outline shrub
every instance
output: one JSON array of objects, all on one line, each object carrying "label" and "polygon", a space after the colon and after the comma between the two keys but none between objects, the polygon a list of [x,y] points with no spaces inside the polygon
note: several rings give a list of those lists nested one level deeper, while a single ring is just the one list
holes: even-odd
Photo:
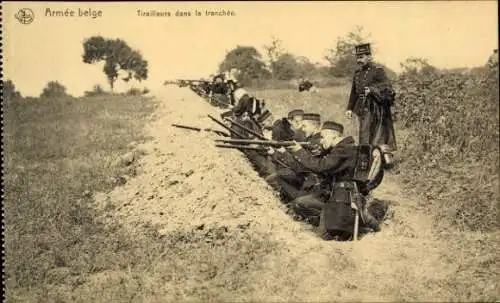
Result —
[{"label": "shrub", "polygon": [[16,88],[14,84],[11,80],[5,80],[7,81],[2,81],[3,85],[2,88],[2,92],[4,100],[4,102],[8,103],[13,100],[18,100],[22,99],[20,92],[16,90]]},{"label": "shrub", "polygon": [[136,88],[130,88],[127,92],[126,94],[129,95],[133,96],[137,96],[142,94],[142,91],[140,89]]},{"label": "shrub", "polygon": [[109,93],[104,90],[101,85],[97,84],[93,87],[92,91],[85,91],[84,94],[85,97],[100,96],[105,95],[109,95]]},{"label": "shrub", "polygon": [[66,93],[66,87],[57,81],[50,81],[43,90],[40,96],[42,98],[59,98],[66,97],[70,96]]},{"label": "shrub", "polygon": [[403,181],[409,184],[427,198],[424,204],[439,217],[445,217],[463,229],[488,231],[497,226],[499,156],[499,126],[498,67],[480,70],[475,73],[451,72],[441,73],[434,69],[413,70],[398,77],[395,86],[398,96],[394,112],[395,117],[403,127],[410,129],[410,137],[399,144],[404,161],[401,165]]}]

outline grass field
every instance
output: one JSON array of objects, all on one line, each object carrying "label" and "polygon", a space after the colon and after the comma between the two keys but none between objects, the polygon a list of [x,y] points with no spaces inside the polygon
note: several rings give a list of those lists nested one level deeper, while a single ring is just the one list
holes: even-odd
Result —
[{"label": "grass field", "polygon": [[[159,299],[180,300],[184,298],[213,298],[223,294],[222,287],[228,283],[238,288],[245,284],[244,276],[234,274],[241,267],[252,266],[252,259],[265,252],[270,246],[251,241],[236,232],[225,233],[214,230],[185,233],[181,231],[160,237],[156,228],[147,224],[136,234],[130,234],[112,215],[113,209],[98,212],[93,195],[97,192],[106,192],[122,184],[141,171],[137,161],[142,154],[133,148],[150,138],[144,136],[143,127],[156,107],[156,100],[130,96],[106,96],[77,99],[49,99],[7,104],[5,111],[4,147],[5,151],[5,210],[6,297],[9,302],[82,302],[125,301],[155,298],[155,293],[160,293]],[[202,283],[193,285],[186,294],[179,290],[159,291],[166,279],[181,284],[193,275],[206,280],[216,279],[220,286],[207,287]],[[211,272],[225,266],[231,259],[233,266],[220,271],[219,276],[210,278]],[[219,239],[215,246],[204,240],[208,234]],[[204,267],[199,265],[214,255],[222,256]],[[251,254],[240,253],[250,248]]]}]

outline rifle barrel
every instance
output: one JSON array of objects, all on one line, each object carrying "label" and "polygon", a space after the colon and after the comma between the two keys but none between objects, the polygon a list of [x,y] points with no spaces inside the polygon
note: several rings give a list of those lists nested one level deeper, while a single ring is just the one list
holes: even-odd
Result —
[{"label": "rifle barrel", "polygon": [[[216,139],[216,142],[232,143],[249,144],[255,144],[267,146],[274,146],[278,147],[284,146],[282,147],[294,145],[296,143],[293,141],[282,141],[264,140],[242,139]],[[312,144],[309,142],[297,142],[299,145],[304,146],[309,146]]]},{"label": "rifle barrel", "polygon": [[247,150],[253,150],[262,151],[266,150],[265,148],[261,147],[255,147],[243,145],[233,145],[219,144],[214,145],[217,147],[226,148],[242,149]]},{"label": "rifle barrel", "polygon": [[178,128],[189,129],[187,130],[201,131],[202,129],[200,128],[188,126],[177,124],[170,124],[173,126]]},{"label": "rifle barrel", "polygon": [[207,116],[213,121],[215,122],[222,127],[230,132],[230,133],[235,135],[239,137],[240,138],[245,138],[245,136],[244,136],[238,132],[233,130],[223,123],[209,114]]},{"label": "rifle barrel", "polygon": [[179,128],[196,131],[200,132],[201,131],[212,132],[225,137],[229,137],[230,135],[222,131],[216,130],[209,128],[202,129],[202,128],[195,127],[178,124],[170,124],[173,126]]},{"label": "rifle barrel", "polygon": [[268,139],[262,135],[253,130],[248,128],[241,124],[229,118],[224,118],[227,120],[241,129],[242,129],[245,131],[246,131],[255,136],[261,140],[268,141]]}]

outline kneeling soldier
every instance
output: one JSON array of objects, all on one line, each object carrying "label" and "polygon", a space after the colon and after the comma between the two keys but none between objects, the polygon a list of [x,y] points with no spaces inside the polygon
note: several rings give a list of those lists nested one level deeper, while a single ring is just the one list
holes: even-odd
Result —
[{"label": "kneeling soldier", "polygon": [[[321,142],[324,149],[330,148],[330,152],[323,157],[314,157],[297,144],[289,148],[296,161],[308,169],[316,173],[328,175],[332,181],[332,193],[326,203],[315,197],[301,197],[292,203],[299,212],[306,209],[316,209],[320,214],[319,231],[322,238],[326,240],[336,239],[341,240],[347,240],[353,236],[357,239],[357,216],[361,215],[362,223],[367,227],[375,231],[380,231],[379,223],[367,212],[363,197],[367,192],[368,184],[380,183],[383,175],[383,160],[382,153],[379,148],[368,145],[355,146],[350,139],[341,137],[341,125],[334,123],[323,127]],[[352,209],[359,209],[359,213]]]}]

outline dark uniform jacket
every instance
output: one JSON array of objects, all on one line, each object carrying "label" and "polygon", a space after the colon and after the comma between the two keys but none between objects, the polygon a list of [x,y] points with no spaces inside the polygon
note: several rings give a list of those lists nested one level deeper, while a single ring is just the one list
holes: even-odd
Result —
[{"label": "dark uniform jacket", "polygon": [[292,128],[290,123],[287,118],[283,118],[274,122],[272,129],[272,140],[281,141],[290,141],[294,140],[298,142],[305,142],[306,138],[304,132],[300,130],[294,131]]},{"label": "dark uniform jacket", "polygon": [[292,139],[295,134],[295,132],[293,131],[289,122],[285,117],[274,122],[272,128],[272,140],[281,141],[288,141],[292,140]]},{"label": "dark uniform jacket", "polygon": [[246,112],[251,116],[260,115],[261,113],[261,105],[259,100],[253,97],[249,97],[248,95],[244,95],[239,101],[237,105],[233,108],[233,111],[236,116],[240,116],[244,114]]},{"label": "dark uniform jacket", "polygon": [[226,83],[213,83],[212,86],[212,93],[215,94],[226,95],[228,91],[228,87]]},{"label": "dark uniform jacket", "polygon": [[361,116],[368,105],[364,97],[364,88],[369,87],[371,91],[369,97],[374,99],[375,101],[387,106],[392,106],[392,102],[394,101],[394,94],[390,83],[384,70],[381,66],[370,63],[369,64],[356,70],[353,78],[350,96],[347,109],[353,111],[356,115]]},{"label": "dark uniform jacket", "polygon": [[[332,147],[326,155],[317,158],[305,149],[302,149],[292,154],[293,158],[302,166],[307,170],[315,173],[337,177],[336,180],[341,180],[342,170],[348,168],[353,160],[355,164],[355,156],[350,149],[345,147],[352,146],[355,142],[353,137],[349,136],[341,140],[336,146]],[[350,176],[344,176],[348,178]]]}]

